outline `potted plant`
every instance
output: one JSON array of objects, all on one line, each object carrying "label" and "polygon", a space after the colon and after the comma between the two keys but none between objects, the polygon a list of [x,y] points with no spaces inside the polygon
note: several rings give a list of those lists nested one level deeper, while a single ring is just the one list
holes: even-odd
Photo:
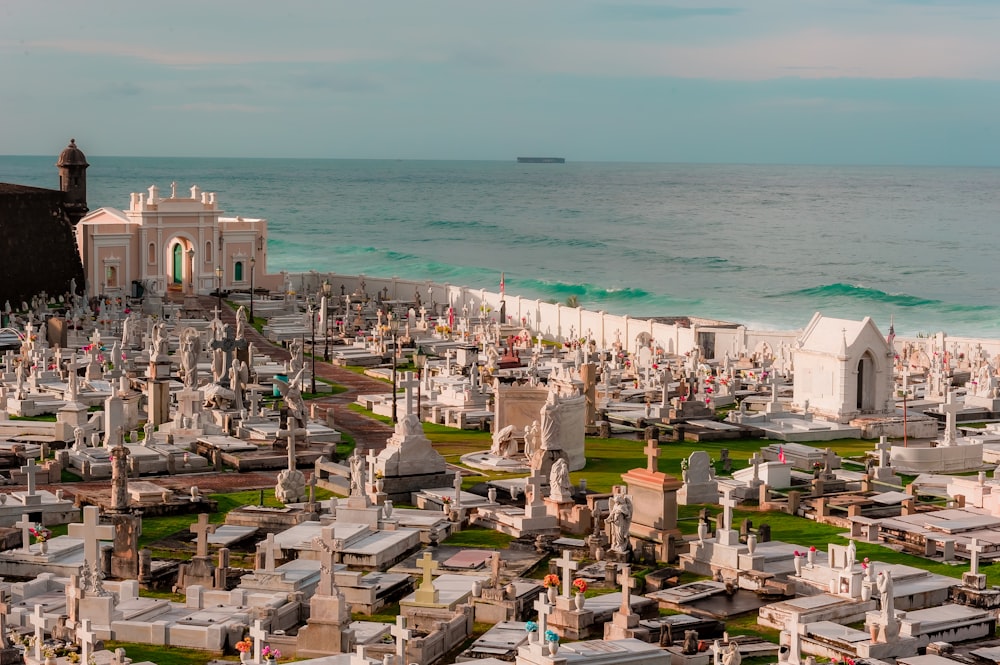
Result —
[{"label": "potted plant", "polygon": [[253,646],[252,639],[248,636],[236,643],[235,647],[240,655],[240,659],[242,663],[249,663],[252,659],[252,652]]},{"label": "potted plant", "polygon": [[543,578],[543,585],[547,591],[548,599],[550,604],[554,604],[557,595],[560,582],[558,575],[552,574],[550,573]]},{"label": "potted plant", "polygon": [[534,621],[528,621],[525,625],[525,629],[528,634],[528,641],[530,642],[534,640],[534,635],[538,630],[538,624]]},{"label": "potted plant", "polygon": [[50,530],[39,524],[33,527],[29,527],[29,531],[39,545],[39,550],[42,554],[46,554],[48,548],[47,541],[51,538],[52,534]]},{"label": "potted plant", "polygon": [[270,645],[265,645],[262,650],[261,654],[265,661],[272,665],[276,663],[281,656],[280,651],[269,646]]},{"label": "potted plant", "polygon": [[559,635],[551,629],[546,631],[544,635],[549,654],[552,656],[556,655],[559,645]]},{"label": "potted plant", "polygon": [[802,557],[799,551],[795,550],[793,554],[793,563],[795,571],[796,576],[801,577],[802,573]]},{"label": "potted plant", "polygon": [[810,546],[807,556],[810,568],[814,567],[817,548],[814,546]]},{"label": "potted plant", "polygon": [[588,587],[586,580],[577,577],[572,584],[576,592],[574,598],[575,607],[578,611],[583,609],[585,596],[584,595]]}]

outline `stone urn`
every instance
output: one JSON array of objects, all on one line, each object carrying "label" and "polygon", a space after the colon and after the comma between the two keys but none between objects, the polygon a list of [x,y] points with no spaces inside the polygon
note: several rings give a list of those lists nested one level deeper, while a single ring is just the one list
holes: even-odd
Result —
[{"label": "stone urn", "polygon": [[583,593],[577,592],[574,596],[574,606],[577,611],[582,611],[584,607],[585,601],[585,597]]},{"label": "stone urn", "polygon": [[554,605],[556,601],[558,591],[555,586],[550,586],[546,590],[549,605]]},{"label": "stone urn", "polygon": [[385,481],[383,477],[377,477],[375,481],[375,487],[377,492],[379,493],[383,492]]},{"label": "stone urn", "polygon": [[871,585],[867,582],[863,582],[861,588],[861,596],[862,600],[866,602],[871,599],[872,594],[872,590]]},{"label": "stone urn", "polygon": [[39,542],[39,547],[40,553],[44,555],[47,554],[48,550],[48,542],[47,540],[43,540]]},{"label": "stone urn", "polygon": [[749,554],[753,555],[756,549],[757,543],[757,536],[754,534],[749,534],[746,542],[748,549]]},{"label": "stone urn", "polygon": [[472,585],[472,596],[477,598],[481,597],[482,593],[482,589],[483,589],[481,580],[475,580]]},{"label": "stone urn", "polygon": [[803,564],[801,556],[795,555],[793,557],[793,563],[795,571],[796,576],[801,577]]},{"label": "stone urn", "polygon": [[547,643],[548,652],[550,656],[555,656],[558,651],[559,647],[559,642],[555,640],[549,641]]},{"label": "stone urn", "polygon": [[816,550],[812,548],[807,552],[807,558],[809,567],[811,568],[815,565]]},{"label": "stone urn", "polygon": [[708,524],[704,521],[699,521],[698,528],[698,534],[699,542],[703,543],[708,533]]}]

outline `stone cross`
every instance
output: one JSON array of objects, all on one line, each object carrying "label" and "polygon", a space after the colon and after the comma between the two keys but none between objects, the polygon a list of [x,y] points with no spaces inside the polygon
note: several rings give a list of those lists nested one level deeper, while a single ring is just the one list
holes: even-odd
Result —
[{"label": "stone cross", "polygon": [[269,533],[265,539],[264,548],[264,571],[273,572],[276,566],[276,558],[279,554],[280,548],[277,547],[273,533]]},{"label": "stone cross", "polygon": [[254,390],[250,390],[249,398],[250,404],[250,413],[253,418],[259,417],[260,413],[259,401],[260,395],[257,390],[253,389]]},{"label": "stone cross", "polygon": [[758,483],[760,479],[759,476],[759,467],[763,459],[759,452],[755,452],[750,460],[753,466],[753,483]]},{"label": "stone cross", "polygon": [[531,505],[538,505],[542,503],[542,495],[541,488],[545,482],[545,478],[539,469],[533,469],[532,473],[526,480],[526,492],[530,489],[531,496],[529,500]]},{"label": "stone cross", "polygon": [[313,539],[315,548],[319,555],[321,565],[320,570],[321,574],[320,581],[315,593],[319,596],[336,596],[335,567],[336,543],[334,537],[334,527],[327,526],[322,528],[320,537]]},{"label": "stone cross", "polygon": [[217,306],[210,311],[215,315],[214,318],[218,320],[220,317],[221,313],[221,309]]},{"label": "stone cross", "polygon": [[733,509],[737,506],[737,500],[733,497],[732,488],[727,488],[722,499],[719,503],[723,506],[723,523],[720,530],[730,530],[732,526]]},{"label": "stone cross", "polygon": [[630,595],[631,597],[631,589],[635,587],[638,581],[631,577],[630,565],[624,564],[618,576],[618,581],[622,588],[622,603],[620,609],[620,613],[627,616],[632,613]]},{"label": "stone cross", "polygon": [[358,644],[356,647],[356,653],[351,655],[350,665],[371,665],[365,654],[367,647],[366,645]]},{"label": "stone cross", "polygon": [[276,435],[279,438],[286,440],[287,458],[287,468],[290,472],[296,470],[296,437],[300,436],[305,437],[309,434],[307,428],[295,428],[292,424],[296,422],[294,418],[289,416],[286,422],[287,429],[279,429]]},{"label": "stone cross", "polygon": [[544,639],[545,632],[547,631],[547,617],[551,612],[553,608],[549,605],[545,594],[541,594],[533,605],[538,614],[538,643],[541,644]]},{"label": "stone cross", "polygon": [[100,525],[100,509],[96,506],[84,506],[83,511],[83,522],[70,524],[68,528],[68,535],[84,539],[85,565],[99,565],[100,540],[113,540],[115,536],[115,527],[110,525]]},{"label": "stone cross", "polygon": [[390,628],[390,632],[395,639],[396,653],[397,663],[406,664],[405,653],[406,644],[412,635],[412,631],[406,627],[407,621],[406,617],[399,614],[396,618],[396,623]]},{"label": "stone cross", "polygon": [[368,449],[366,456],[366,460],[368,464],[368,477],[373,485],[375,481],[376,465],[379,456],[379,451],[375,451],[374,449]]},{"label": "stone cross", "polygon": [[223,372],[220,378],[220,384],[226,387],[238,388],[235,386],[229,386],[229,375],[234,351],[247,349],[249,343],[244,339],[235,339],[233,327],[227,324],[225,327],[225,336],[221,339],[214,340],[210,344],[211,349],[219,349],[223,352],[224,362]]},{"label": "stone cross", "polygon": [[423,578],[421,583],[415,594],[417,603],[426,604],[434,604],[438,603],[438,590],[434,587],[432,574],[438,568],[439,564],[433,560],[432,556],[429,552],[425,552],[422,558],[417,561],[417,567],[423,570]]},{"label": "stone cross", "polygon": [[570,598],[571,574],[579,568],[579,562],[572,560],[569,550],[563,550],[561,558],[556,561],[556,565],[562,572],[563,597]]},{"label": "stone cross", "polygon": [[414,403],[417,390],[420,384],[419,379],[414,378],[414,373],[409,371],[405,373],[405,379],[399,382],[399,386],[404,389],[404,417],[414,413]]},{"label": "stone cross", "polygon": [[879,468],[888,468],[890,461],[889,453],[890,455],[891,444],[885,436],[881,436],[878,444],[876,444],[876,449],[878,450],[879,460]]},{"label": "stone cross", "polygon": [[27,485],[27,496],[34,496],[36,492],[36,481],[35,477],[39,467],[36,466],[34,459],[29,459],[26,464],[20,467],[20,471],[25,474]]},{"label": "stone cross", "polygon": [[85,663],[89,663],[95,643],[96,633],[91,627],[91,619],[82,619],[76,630],[76,638],[79,640],[81,648],[81,662]]},{"label": "stone cross", "polygon": [[980,554],[985,551],[985,545],[980,544],[977,538],[971,538],[968,548],[969,549],[971,566],[970,572],[974,575],[978,574],[979,562]]},{"label": "stone cross", "polygon": [[23,514],[20,521],[14,523],[14,528],[20,528],[22,532],[22,551],[26,553],[30,552],[30,528],[32,527],[33,523],[27,514]]},{"label": "stone cross", "polygon": [[660,452],[659,443],[657,439],[649,439],[644,451],[647,456],[647,472],[654,473],[658,472],[658,460]]},{"label": "stone cross", "polygon": [[34,656],[37,662],[41,663],[43,659],[42,653],[42,649],[44,641],[46,620],[43,614],[43,606],[37,603],[34,607],[34,614],[28,618],[30,622],[34,627]]},{"label": "stone cross", "polygon": [[258,665],[262,664],[262,655],[263,643],[267,637],[267,633],[262,627],[262,621],[259,619],[254,619],[254,625],[249,630],[249,635],[253,642],[253,662]]},{"label": "stone cross", "polygon": [[216,532],[217,526],[209,523],[209,515],[204,513],[199,514],[197,523],[190,525],[189,532],[196,534],[197,543],[196,548],[196,556],[200,557],[204,557],[208,556],[208,534]]},{"label": "stone cross", "polygon": [[7,618],[10,613],[10,599],[7,591],[0,590],[0,648],[5,649],[10,648],[11,644],[7,636]]},{"label": "stone cross", "polygon": [[962,405],[956,402],[955,398],[956,392],[948,390],[945,403],[940,406],[940,413],[945,414],[946,420],[943,438],[939,445],[948,446],[956,445],[957,441],[957,433],[956,420],[958,411],[962,409]]}]

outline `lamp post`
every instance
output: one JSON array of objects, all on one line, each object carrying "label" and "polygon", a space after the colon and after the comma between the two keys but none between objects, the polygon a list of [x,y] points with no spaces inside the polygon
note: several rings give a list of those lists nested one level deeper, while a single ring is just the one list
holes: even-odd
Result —
[{"label": "lamp post", "polygon": [[221,313],[222,305],[222,288],[223,270],[221,266],[217,266],[215,269],[215,273],[218,281],[217,294],[218,304],[218,308]]},{"label": "lamp post", "polygon": [[393,345],[392,352],[392,420],[393,424],[398,423],[397,410],[397,392],[396,388],[397,380],[396,351],[397,339],[397,335],[399,327],[399,321],[397,317],[396,318],[391,310],[388,314],[388,322],[390,331],[392,335],[392,341]]},{"label": "lamp post", "polygon": [[254,286],[255,264],[255,255],[250,257],[250,269],[251,267],[250,276],[250,324],[254,325]]},{"label": "lamp post", "polygon": [[323,306],[323,318],[325,322],[325,332],[324,361],[328,363],[330,359],[329,352],[329,341],[331,329],[329,319],[329,301],[332,289],[332,286],[328,280],[324,280],[322,287],[324,295]]},{"label": "lamp post", "polygon": [[315,344],[315,330],[316,310],[314,304],[314,302],[310,301],[308,309],[311,322],[311,392],[316,395],[316,378],[315,369],[316,365]]}]

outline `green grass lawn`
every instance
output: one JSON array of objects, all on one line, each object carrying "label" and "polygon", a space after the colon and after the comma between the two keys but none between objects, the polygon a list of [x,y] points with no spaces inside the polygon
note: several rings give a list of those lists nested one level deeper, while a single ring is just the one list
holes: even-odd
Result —
[{"label": "green grass lawn", "polygon": [[[162,665],[207,665],[210,661],[217,660],[223,657],[220,652],[184,648],[173,646],[157,646],[138,643],[110,641],[105,641],[105,648],[110,651],[120,648],[125,649],[127,656],[134,662],[150,661]],[[232,660],[237,660],[234,656]]]}]

